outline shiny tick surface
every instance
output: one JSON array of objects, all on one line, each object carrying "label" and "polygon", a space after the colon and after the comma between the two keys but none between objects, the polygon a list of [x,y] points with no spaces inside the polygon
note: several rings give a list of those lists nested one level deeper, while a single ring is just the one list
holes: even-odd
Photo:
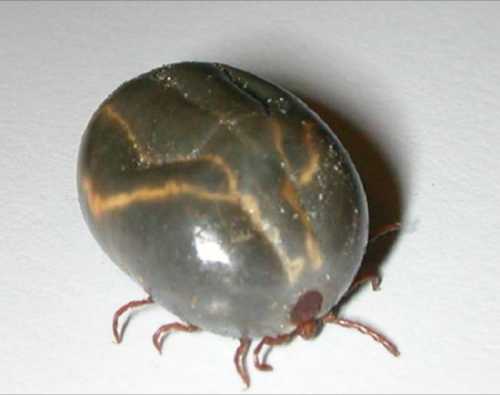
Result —
[{"label": "shiny tick surface", "polygon": [[188,62],[158,68],[123,84],[104,101],[92,117],[81,142],[78,170],[78,184],[81,207],[86,221],[99,244],[114,262],[144,289],[151,298],[194,328],[243,339],[278,336],[294,330],[297,326],[325,315],[334,307],[349,288],[361,264],[368,238],[368,214],[365,192],[349,155],[329,128],[296,96],[251,74],[225,65]]}]

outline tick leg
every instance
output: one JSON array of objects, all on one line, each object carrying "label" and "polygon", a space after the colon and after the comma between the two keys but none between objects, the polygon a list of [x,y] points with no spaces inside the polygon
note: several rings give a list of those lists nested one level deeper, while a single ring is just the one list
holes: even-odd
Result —
[{"label": "tick leg", "polygon": [[[362,285],[366,283],[371,282],[373,290],[375,291],[380,289],[381,279],[376,268],[374,269],[363,270],[363,267],[353,281],[349,290],[348,293],[352,292]],[[370,238],[368,242],[368,246],[372,244],[380,238],[391,233],[393,233],[400,230],[401,226],[400,222],[395,222],[397,223],[385,225],[378,229]]]},{"label": "tick leg", "polygon": [[398,222],[394,223],[385,225],[378,229],[370,238],[368,242],[370,244],[374,243],[377,240],[381,237],[386,235],[392,233],[399,231],[401,228],[401,224]]},{"label": "tick leg", "polygon": [[269,351],[272,347],[281,345],[290,342],[296,335],[295,331],[289,334],[285,334],[274,337],[264,337],[254,350],[254,364],[257,369],[263,371],[272,371],[273,367],[265,362],[264,360],[260,361],[259,355],[264,345],[269,345]]},{"label": "tick leg", "polygon": [[361,286],[367,283],[371,283],[373,291],[377,291],[380,290],[381,278],[378,273],[363,273],[359,272],[353,281],[347,293],[349,294],[353,292]]},{"label": "tick leg", "polygon": [[125,327],[122,329],[121,334],[118,330],[118,322],[120,317],[126,312],[131,309],[139,307],[145,305],[155,303],[150,295],[147,299],[141,300],[132,301],[124,305],[117,310],[114,314],[112,324],[112,329],[115,343],[119,344],[122,341],[125,329]]},{"label": "tick leg", "polygon": [[177,322],[161,326],[155,333],[153,336],[153,344],[160,354],[162,353],[162,348],[165,336],[172,332],[187,332],[189,333],[198,331],[201,329],[196,326],[189,324],[184,324]]},{"label": "tick leg", "polygon": [[247,354],[251,344],[251,340],[248,338],[240,338],[240,344],[235,353],[234,358],[234,363],[236,367],[238,373],[242,379],[248,389],[250,385],[250,378],[247,370],[246,361]]},{"label": "tick leg", "polygon": [[381,344],[392,354],[397,358],[400,354],[400,353],[395,345],[389,340],[386,337],[367,326],[360,323],[345,319],[338,318],[335,314],[331,313],[322,318],[323,323],[333,323],[342,326],[342,327],[355,329],[362,333],[367,335],[377,342]]}]

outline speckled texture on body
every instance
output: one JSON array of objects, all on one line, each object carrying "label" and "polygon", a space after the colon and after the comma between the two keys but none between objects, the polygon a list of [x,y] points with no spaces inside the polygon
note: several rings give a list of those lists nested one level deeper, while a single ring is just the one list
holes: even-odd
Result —
[{"label": "speckled texture on body", "polygon": [[312,289],[324,296],[320,315],[330,310],[347,290],[359,268],[367,244],[368,214],[365,193],[352,161],[331,130],[296,96],[251,74],[225,65],[187,62],[161,67],[125,83],[106,99],[93,116],[83,136],[78,167],[78,184],[81,207],[92,233],[110,258],[160,304],[184,321],[221,335],[257,337],[277,335],[293,329],[290,314],[299,297]]}]

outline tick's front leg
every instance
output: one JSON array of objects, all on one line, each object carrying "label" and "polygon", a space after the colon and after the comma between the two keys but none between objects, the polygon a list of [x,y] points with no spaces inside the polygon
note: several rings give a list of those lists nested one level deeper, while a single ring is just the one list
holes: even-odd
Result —
[{"label": "tick's front leg", "polygon": [[368,326],[355,321],[339,318],[333,313],[330,313],[322,318],[323,324],[333,323],[346,328],[354,329],[358,331],[363,334],[370,336],[373,340],[379,343],[385,347],[390,353],[396,357],[397,357],[401,354],[395,344],[393,343],[386,337],[377,331],[373,329]]}]

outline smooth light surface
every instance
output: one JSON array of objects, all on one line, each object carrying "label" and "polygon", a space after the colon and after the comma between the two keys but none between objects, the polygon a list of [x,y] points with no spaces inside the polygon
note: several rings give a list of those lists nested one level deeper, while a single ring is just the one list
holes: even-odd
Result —
[{"label": "smooth light surface", "polygon": [[374,225],[397,220],[401,211],[405,229],[384,260],[382,292],[363,289],[343,310],[343,315],[372,324],[396,341],[403,355],[396,360],[379,345],[357,333],[333,326],[326,328],[316,341],[299,341],[271,352],[274,373],[259,373],[251,369],[252,387],[247,393],[412,392],[499,392],[500,324],[497,299],[500,276],[498,149],[500,142],[500,41],[500,3],[262,3],[166,3],[161,4],[109,3],[0,4],[0,175],[3,187],[0,193],[0,278],[2,322],[0,329],[0,392],[169,393],[236,392],[243,388],[231,362],[237,342],[210,334],[176,335],[167,339],[163,356],[159,358],[150,341],[154,329],[175,318],[155,306],[133,316],[121,347],[111,343],[110,317],[119,304],[145,295],[100,252],[81,218],[75,187],[76,157],[81,135],[91,113],[120,82],[158,65],[187,59],[219,61],[240,67],[285,86],[314,103],[331,125],[344,131],[338,135],[351,153],[366,186]]},{"label": "smooth light surface", "polygon": [[[154,69],[124,83],[100,105],[87,126],[80,148],[77,180],[82,211],[91,231],[108,256],[158,303],[183,321],[207,331],[234,338],[276,336],[292,332],[297,325],[327,315],[349,288],[360,267],[368,241],[368,214],[366,196],[359,176],[348,154],[328,127],[296,96],[248,72],[226,65],[201,62],[181,62]],[[316,309],[301,308],[297,302],[311,291],[322,299]],[[297,321],[297,312],[304,317]]]}]

